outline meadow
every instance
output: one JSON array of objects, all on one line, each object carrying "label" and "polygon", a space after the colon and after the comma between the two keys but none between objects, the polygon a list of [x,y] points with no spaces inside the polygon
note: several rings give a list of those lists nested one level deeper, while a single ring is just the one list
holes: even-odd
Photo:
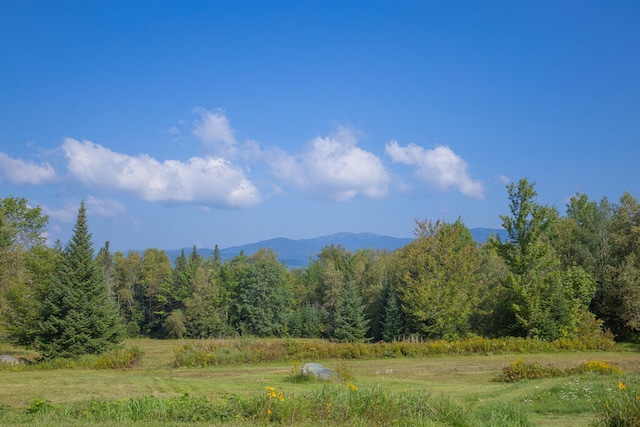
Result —
[{"label": "meadow", "polygon": [[[608,350],[588,350],[570,351],[542,347],[538,350],[517,346],[512,350],[419,355],[415,350],[427,344],[412,344],[414,357],[385,351],[383,356],[357,353],[357,347],[348,347],[348,356],[302,359],[295,356],[331,355],[334,344],[313,340],[266,340],[248,339],[203,341],[137,339],[127,341],[125,353],[100,359],[90,359],[40,366],[0,367],[0,424],[5,425],[226,425],[323,425],[528,426],[589,426],[624,398],[640,409],[640,355],[637,347],[619,344]],[[299,375],[300,365],[311,360],[341,373],[341,381],[327,382],[309,380]],[[30,358],[36,355],[0,343],[0,353]],[[509,367],[524,370],[524,379],[504,377]],[[184,356],[204,349],[213,355],[209,359]],[[135,357],[128,368],[109,358]],[[575,370],[586,362],[594,370]],[[196,363],[200,359],[215,363]]]}]

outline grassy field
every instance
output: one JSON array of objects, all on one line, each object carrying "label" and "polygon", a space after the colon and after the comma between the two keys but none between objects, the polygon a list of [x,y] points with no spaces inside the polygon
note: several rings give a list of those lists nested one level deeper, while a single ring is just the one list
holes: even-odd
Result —
[{"label": "grassy field", "polygon": [[[637,383],[640,372],[640,352],[633,346],[619,346],[613,351],[576,352],[506,355],[439,356],[416,358],[390,358],[371,360],[312,360],[349,374],[352,378],[335,385],[337,393],[346,393],[347,387],[359,394],[358,405],[367,399],[385,399],[389,396],[418,396],[424,392],[441,404],[448,402],[460,411],[496,411],[505,406],[526,414],[532,425],[549,426],[588,426],[594,419],[595,409],[605,395],[613,393],[620,382]],[[0,370],[0,413],[37,412],[41,406],[67,406],[89,401],[104,402],[153,396],[172,404],[173,400],[188,396],[214,401],[241,398],[246,406],[253,400],[263,405],[266,411],[272,410],[264,396],[268,386],[283,393],[288,402],[316,399],[327,386],[320,382],[295,382],[295,374],[304,360],[297,362],[198,368],[173,368],[174,350],[185,341],[162,341],[142,339],[128,341],[128,345],[138,346],[144,353],[142,366],[124,370],[102,369]],[[517,359],[560,367],[572,367],[589,360],[601,360],[623,369],[625,374],[608,376],[584,375],[506,383],[493,381],[503,368]],[[34,356],[0,343],[0,354],[13,354],[17,356]],[[443,420],[430,424],[425,422],[420,425],[469,425],[463,422]],[[509,421],[488,421],[485,425],[508,425]],[[276,420],[287,424],[296,424],[291,417]],[[64,425],[60,420],[52,420],[51,425]],[[239,425],[254,424],[245,418]],[[16,424],[30,420],[17,418]],[[259,419],[255,424],[265,423],[265,419]],[[286,411],[295,410],[291,405]],[[96,424],[111,425],[106,422]]]}]

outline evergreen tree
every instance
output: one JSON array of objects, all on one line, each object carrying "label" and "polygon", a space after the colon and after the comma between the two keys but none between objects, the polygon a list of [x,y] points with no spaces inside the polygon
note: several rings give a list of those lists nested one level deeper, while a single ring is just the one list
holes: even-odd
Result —
[{"label": "evergreen tree", "polygon": [[79,209],[73,235],[62,254],[60,263],[42,305],[42,324],[36,339],[36,347],[45,358],[66,357],[76,357],[83,354],[100,354],[123,340],[125,330],[117,308],[110,298],[107,280],[103,270],[94,258],[94,252],[88,227],[85,206],[83,201]]},{"label": "evergreen tree", "polygon": [[108,285],[110,291],[114,292],[115,283],[114,270],[114,261],[113,256],[110,251],[110,245],[109,241],[106,241],[104,246],[99,249],[96,258],[98,265],[104,270]]},{"label": "evergreen tree", "polygon": [[325,313],[318,305],[308,303],[298,306],[294,313],[293,312],[289,321],[289,332],[291,336],[303,338],[319,338],[322,336],[325,319]]},{"label": "evergreen tree", "polygon": [[363,303],[358,290],[355,286],[352,281],[347,281],[342,289],[336,308],[335,319],[335,327],[333,335],[338,341],[349,342],[362,342],[366,341],[365,337],[369,328],[369,320],[366,316],[366,307]]},{"label": "evergreen tree", "polygon": [[214,262],[218,267],[221,263],[221,257],[220,250],[217,244],[216,244],[213,251],[212,256]]},{"label": "evergreen tree", "polygon": [[400,338],[404,331],[404,320],[402,311],[396,295],[390,287],[387,287],[387,295],[384,313],[381,324],[382,338],[385,342],[391,342]]}]

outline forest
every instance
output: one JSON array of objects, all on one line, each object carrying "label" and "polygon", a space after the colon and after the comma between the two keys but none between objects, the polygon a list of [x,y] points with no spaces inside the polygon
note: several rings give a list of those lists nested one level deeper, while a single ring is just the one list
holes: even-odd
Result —
[{"label": "forest", "polygon": [[103,352],[127,337],[178,338],[209,338],[241,336],[323,338],[338,342],[365,342],[469,338],[473,337],[527,337],[550,340],[608,335],[620,341],[637,341],[640,336],[640,203],[626,191],[617,202],[591,200],[585,193],[572,196],[563,214],[554,206],[539,204],[535,183],[524,178],[506,187],[510,210],[500,217],[508,238],[493,238],[481,245],[474,241],[462,218],[452,223],[436,219],[416,219],[413,241],[396,251],[362,250],[352,252],[339,245],[326,246],[305,268],[291,269],[279,261],[276,253],[266,247],[249,257],[243,254],[222,262],[218,249],[207,259],[196,252],[182,253],[173,264],[163,249],[149,248],[141,252],[110,252],[109,241],[95,251],[83,202],[80,206],[73,236],[67,244],[46,245],[47,216],[23,198],[8,197],[0,200],[0,340],[38,351],[45,359]]}]

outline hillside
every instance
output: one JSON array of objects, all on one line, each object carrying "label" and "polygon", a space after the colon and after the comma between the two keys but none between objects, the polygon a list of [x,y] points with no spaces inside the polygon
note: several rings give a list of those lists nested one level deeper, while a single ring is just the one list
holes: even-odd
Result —
[{"label": "hillside", "polygon": [[[248,244],[220,249],[221,259],[227,260],[237,256],[242,250],[247,256],[255,253],[261,248],[272,248],[281,261],[291,268],[300,268],[308,265],[310,260],[316,257],[321,251],[323,247],[330,245],[341,245],[353,252],[359,249],[377,249],[393,251],[404,246],[410,242],[413,238],[400,238],[368,233],[353,233],[344,232],[313,238],[295,240],[281,237]],[[499,229],[475,228],[470,230],[473,237],[479,243],[486,242],[491,235],[495,233],[504,239],[506,231]],[[187,256],[193,248],[169,250],[167,252],[172,261],[184,250]],[[198,253],[205,257],[211,257],[213,250],[209,248],[197,248]]]}]

